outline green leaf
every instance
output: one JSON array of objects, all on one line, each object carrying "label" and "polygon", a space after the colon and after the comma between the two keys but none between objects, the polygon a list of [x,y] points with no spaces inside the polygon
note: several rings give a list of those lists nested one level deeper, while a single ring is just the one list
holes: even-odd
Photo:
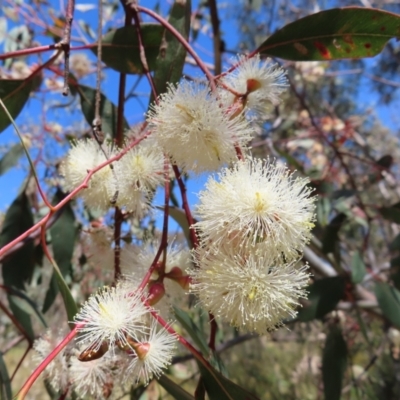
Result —
[{"label": "green leaf", "polygon": [[[115,105],[102,94],[101,93],[100,110],[100,114],[102,121],[102,133],[109,134],[115,139],[117,132],[118,107]],[[95,102],[96,90],[87,86],[79,85],[77,87],[81,102],[81,108],[86,120],[91,127],[95,116]],[[129,126],[125,118],[124,121],[123,129],[128,130]]]},{"label": "green leaf", "polygon": [[[0,98],[3,102],[5,106],[13,118],[15,120],[23,108],[29,97],[32,90],[33,90],[35,83],[33,79],[27,80],[6,80],[0,79]],[[10,119],[8,117],[2,107],[0,107],[0,133],[6,129],[11,123]]]},{"label": "green leaf", "polygon": [[[78,233],[76,223],[75,216],[70,204],[69,202],[61,209],[61,214],[50,229],[51,241],[54,258],[64,278],[70,274],[72,270],[72,266],[71,262],[74,250],[76,238]],[[54,272],[43,305],[43,312],[45,313],[51,306],[58,292],[57,280]],[[58,189],[53,199],[53,203],[56,204],[64,199],[65,195],[60,189]]]},{"label": "green leaf", "polygon": [[[22,247],[5,258],[2,264],[2,271],[4,284],[9,287],[13,286],[20,289],[24,289],[24,283],[30,280],[32,276],[34,268],[34,246],[32,241],[27,240]],[[19,236],[33,226],[33,218],[29,201],[24,191],[15,199],[7,211],[0,235],[0,248],[7,244]]]},{"label": "green leaf", "polygon": [[389,207],[381,207],[379,210],[383,218],[390,221],[395,223],[400,224],[400,202],[397,203]]},{"label": "green leaf", "polygon": [[[10,289],[15,288],[24,290],[25,282],[30,281],[35,267],[34,258],[34,243],[28,239],[21,248],[13,252],[2,261],[2,272],[4,284]],[[6,213],[0,236],[0,248],[7,244],[19,236],[27,230],[33,225],[33,218],[28,198],[23,191],[13,202]],[[15,302],[13,296],[8,296],[9,305],[12,312],[24,329],[29,338],[33,340],[34,334],[29,314],[21,308],[17,301]]]},{"label": "green leaf", "polygon": [[177,307],[173,307],[176,318],[178,321],[188,333],[202,353],[207,358],[210,353],[210,349],[206,340],[203,333],[197,326],[189,315],[185,312]]},{"label": "green leaf", "polygon": [[400,234],[398,234],[391,243],[390,242],[389,248],[391,251],[400,250]]},{"label": "green leaf", "polygon": [[[182,75],[186,54],[186,50],[178,40],[169,31],[165,30],[162,39],[158,55],[156,61],[154,76],[154,81],[157,94],[159,95],[163,93],[167,90],[167,83],[172,84],[178,83]],[[174,2],[169,15],[169,23],[186,39],[188,39],[190,30],[191,6],[191,0],[184,1],[180,0]],[[152,93],[150,104],[154,101],[154,97]]]},{"label": "green leaf", "polygon": [[[127,74],[143,74],[143,69],[140,57],[140,50],[136,26],[127,26],[108,32],[102,39],[102,61],[109,67],[119,72]],[[150,71],[155,69],[156,62],[163,35],[164,29],[161,25],[152,23],[144,23],[140,25],[143,44],[145,51],[146,60]],[[97,46],[91,49],[96,56],[97,54]]]},{"label": "green leaf", "polygon": [[339,237],[338,238],[339,231],[345,221],[346,221],[347,217],[344,213],[340,213],[335,216],[325,229],[324,234],[322,240],[322,251],[326,254],[335,252],[336,247]]},{"label": "green leaf", "polygon": [[351,263],[351,266],[352,282],[356,284],[361,283],[366,273],[366,268],[360,253],[358,251],[353,254],[353,255]]},{"label": "green leaf", "polygon": [[5,155],[1,158],[0,163],[0,175],[2,175],[8,170],[17,164],[19,159],[24,152],[23,147],[19,142],[11,147]]},{"label": "green leaf", "polygon": [[384,316],[398,329],[400,329],[400,292],[395,288],[384,282],[377,282],[375,285],[375,294],[379,305],[381,309]]},{"label": "green leaf", "polygon": [[329,277],[318,280],[309,286],[307,289],[309,293],[308,298],[303,307],[299,309],[297,319],[303,322],[307,322],[316,319],[320,319],[325,315],[334,309],[339,301],[343,296],[345,288],[345,281],[343,277],[337,276],[335,277]]},{"label": "green leaf", "polygon": [[347,58],[373,57],[380,52],[389,39],[400,36],[400,16],[382,10],[354,7],[345,8],[337,8],[317,13],[298,20],[283,27],[263,42],[257,50],[260,54],[296,61],[321,60],[331,60]]},{"label": "green leaf", "polygon": [[179,400],[194,400],[194,397],[184,390],[181,386],[174,382],[165,375],[162,375],[161,377],[157,379],[158,382],[174,399]]},{"label": "green leaf", "polygon": [[202,377],[203,384],[210,400],[258,400],[258,398],[243,388],[233,382],[224,376],[214,368],[210,366],[210,369],[205,368],[199,361],[198,363]]},{"label": "green leaf", "polygon": [[323,353],[322,366],[322,372],[324,387],[324,400],[339,400],[341,397],[342,383],[347,364],[347,346],[341,331],[338,327],[334,326],[329,333],[326,340]]},{"label": "green leaf", "polygon": [[0,351],[0,399],[3,400],[11,400],[12,398],[12,394],[11,383],[6,364],[5,364],[2,351],[1,353]]},{"label": "green leaf", "polygon": [[26,293],[20,290],[13,288],[9,288],[8,291],[9,295],[9,299],[11,298],[15,305],[16,305],[27,314],[31,316],[31,315],[35,315],[45,328],[47,325],[43,315],[39,310],[35,302],[31,299],[30,299]]},{"label": "green leaf", "polygon": [[[186,238],[189,248],[193,248],[193,247],[190,236],[190,230],[185,211],[183,209],[172,206],[170,206],[169,209],[169,216],[175,220],[182,229]],[[164,209],[164,207],[159,207],[160,209]]]}]

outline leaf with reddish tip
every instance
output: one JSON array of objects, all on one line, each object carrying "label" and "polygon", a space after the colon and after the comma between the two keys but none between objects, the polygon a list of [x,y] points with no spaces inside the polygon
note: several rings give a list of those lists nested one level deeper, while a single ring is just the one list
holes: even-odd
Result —
[{"label": "leaf with reddish tip", "polygon": [[317,13],[298,20],[283,27],[261,44],[257,50],[261,54],[296,61],[322,60],[326,61],[338,59],[372,57],[379,54],[390,38],[400,37],[400,16],[382,10],[354,7],[337,8]]}]

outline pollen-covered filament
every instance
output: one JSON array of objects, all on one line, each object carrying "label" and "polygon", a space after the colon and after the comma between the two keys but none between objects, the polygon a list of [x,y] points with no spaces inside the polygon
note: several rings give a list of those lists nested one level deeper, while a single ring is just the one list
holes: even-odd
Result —
[{"label": "pollen-covered filament", "polygon": [[260,213],[260,212],[264,211],[266,207],[266,203],[259,192],[256,192],[255,195],[256,198],[254,207],[255,211]]},{"label": "pollen-covered filament", "polygon": [[184,112],[190,120],[190,122],[193,122],[196,118],[190,111],[188,108],[183,105],[179,104],[174,105],[180,110]]},{"label": "pollen-covered filament", "polygon": [[254,300],[257,294],[257,290],[258,291],[256,286],[253,286],[250,291],[248,295],[248,299],[251,301]]},{"label": "pollen-covered filament", "polygon": [[112,316],[107,308],[103,303],[99,303],[99,307],[103,316],[109,317],[113,317]]}]

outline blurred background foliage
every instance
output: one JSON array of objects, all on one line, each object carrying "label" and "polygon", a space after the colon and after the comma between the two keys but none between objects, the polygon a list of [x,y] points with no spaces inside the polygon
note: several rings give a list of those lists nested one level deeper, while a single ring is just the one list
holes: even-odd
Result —
[{"label": "blurred background foliage", "polygon": [[[257,134],[251,149],[257,157],[273,156],[309,178],[318,196],[317,220],[313,239],[303,257],[311,265],[314,281],[296,321],[288,321],[287,327],[264,337],[244,335],[221,323],[217,336],[217,350],[231,380],[263,399],[400,399],[400,201],[399,92],[400,44],[392,39],[380,55],[372,59],[297,62],[278,60],[288,72],[290,86],[281,104],[272,109],[270,121],[254,124]],[[91,50],[72,50],[70,84],[71,94],[63,99],[63,58],[57,58],[32,79],[24,81],[38,65],[43,65],[49,57],[43,53],[17,58],[5,58],[0,69],[2,99],[14,90],[18,92],[18,101],[7,105],[16,109],[17,122],[37,167],[40,181],[56,205],[62,198],[57,169],[71,139],[90,136],[92,116],[84,101],[94,95],[96,58]],[[3,281],[0,287],[0,370],[1,398],[7,399],[7,380],[11,377],[14,394],[33,368],[25,354],[27,336],[29,349],[33,338],[42,333],[46,326],[64,325],[67,318],[50,264],[43,255],[38,234],[32,234],[23,247],[2,258]],[[373,7],[400,14],[400,4],[397,0],[361,1],[267,0],[237,0],[193,2],[191,14],[191,44],[213,71],[224,69],[234,54],[251,52],[281,27],[310,14],[330,8],[350,6]],[[83,235],[98,224],[113,224],[113,214],[103,216],[86,211],[77,200],[52,221],[46,237],[69,288],[78,304],[103,283],[112,280],[112,267],[108,272],[90,260]],[[0,247],[26,230],[46,214],[47,210],[40,199],[21,146],[8,127],[0,138],[0,196],[3,207]],[[0,20],[0,35],[4,53],[56,43],[62,38],[65,19],[62,2],[4,0]],[[142,119],[148,105],[149,90],[142,73],[127,76],[125,99],[126,125],[133,126]],[[96,2],[78,3],[71,43],[76,47],[96,43]],[[160,224],[155,215],[143,221],[127,220],[122,227],[122,241],[140,243],[146,238],[160,236]],[[118,75],[108,62],[103,68],[104,116],[111,134],[118,98],[116,90]],[[192,359],[182,352],[171,367],[169,377],[192,393],[200,376]],[[124,25],[123,9],[118,1],[103,2],[103,34]],[[152,382],[146,391],[138,389],[125,396],[132,399],[169,398],[157,382]],[[206,315],[183,300],[180,305],[207,336],[209,328]],[[184,70],[187,77],[197,79],[200,73],[188,56]],[[156,1],[150,5],[163,16],[168,15],[169,3]],[[29,398],[44,398],[44,390],[38,383]],[[186,177],[189,187],[198,192],[201,181]],[[184,243],[184,236],[177,227],[170,234]],[[23,325],[24,335],[15,327],[15,318]],[[172,200],[179,197],[175,184]],[[221,25],[215,23],[215,10]]]}]

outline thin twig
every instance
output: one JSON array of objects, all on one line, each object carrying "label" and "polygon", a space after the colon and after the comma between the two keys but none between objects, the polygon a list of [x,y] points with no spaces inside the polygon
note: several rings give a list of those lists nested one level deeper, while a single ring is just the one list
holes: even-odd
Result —
[{"label": "thin twig", "polygon": [[220,22],[218,14],[218,10],[216,0],[209,0],[208,3],[210,10],[210,14],[213,33],[213,37],[214,59],[214,63],[215,67],[214,72],[215,75],[220,75],[222,68],[221,49],[222,51],[221,45],[220,26]]},{"label": "thin twig", "polygon": [[66,21],[63,38],[61,42],[61,47],[64,53],[64,85],[62,94],[65,96],[68,96],[69,90],[68,80],[70,68],[69,66],[70,50],[71,30],[72,26],[74,11],[75,4],[75,0],[67,0],[66,17]]}]

